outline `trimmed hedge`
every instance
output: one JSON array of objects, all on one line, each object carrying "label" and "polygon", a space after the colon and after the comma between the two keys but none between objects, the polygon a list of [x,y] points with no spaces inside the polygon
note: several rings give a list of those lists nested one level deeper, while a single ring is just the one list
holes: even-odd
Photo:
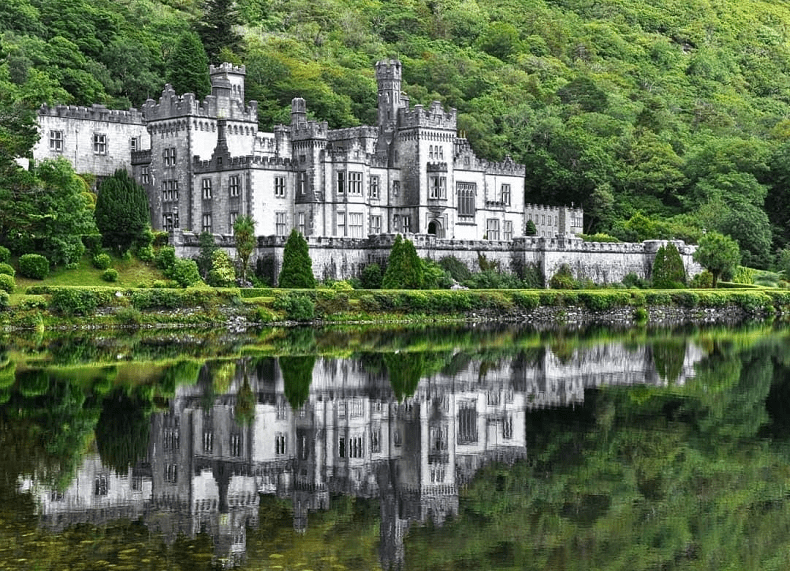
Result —
[{"label": "trimmed hedge", "polygon": [[19,270],[21,275],[33,279],[44,279],[49,274],[50,268],[49,260],[45,257],[37,254],[24,254],[19,259]]},{"label": "trimmed hedge", "polygon": [[16,288],[15,280],[12,276],[4,274],[0,274],[0,290],[4,291],[10,294],[14,292]]},{"label": "trimmed hedge", "polygon": [[16,273],[16,272],[12,266],[7,263],[3,262],[0,262],[0,274],[8,275],[12,277],[14,277]]},{"label": "trimmed hedge", "polygon": [[87,288],[68,288],[65,287],[56,289],[52,292],[50,300],[50,307],[56,312],[67,316],[82,315],[87,315],[94,312],[99,307],[103,307],[111,305],[114,299],[114,295],[113,291],[109,289]]}]

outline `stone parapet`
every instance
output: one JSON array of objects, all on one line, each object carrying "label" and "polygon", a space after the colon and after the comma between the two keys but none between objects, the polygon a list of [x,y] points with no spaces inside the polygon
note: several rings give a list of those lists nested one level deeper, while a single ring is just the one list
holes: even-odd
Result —
[{"label": "stone parapet", "polygon": [[39,116],[47,116],[65,118],[79,120],[85,120],[98,121],[112,123],[125,123],[141,125],[144,123],[144,116],[138,109],[121,110],[113,110],[109,109],[103,105],[95,104],[90,107],[80,106],[58,105],[53,107],[43,104],[38,111]]}]

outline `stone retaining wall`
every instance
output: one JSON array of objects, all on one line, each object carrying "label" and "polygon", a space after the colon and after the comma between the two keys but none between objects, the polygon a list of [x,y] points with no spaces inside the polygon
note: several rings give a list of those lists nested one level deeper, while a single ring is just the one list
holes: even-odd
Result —
[{"label": "stone retaining wall", "polygon": [[[564,263],[569,266],[576,279],[588,279],[602,285],[621,282],[627,274],[633,273],[642,278],[649,278],[657,250],[670,241],[654,240],[637,243],[606,243],[586,242],[574,236],[559,236],[554,238],[522,237],[509,241],[488,241],[440,239],[428,234],[414,234],[406,236],[413,242],[419,256],[437,261],[444,257],[452,256],[462,261],[473,271],[479,271],[479,258],[483,255],[488,262],[497,262],[502,271],[522,275],[524,268],[538,266],[546,284]],[[396,234],[381,234],[362,239],[327,237],[307,237],[315,277],[320,280],[357,278],[365,266],[375,262],[384,268]],[[264,236],[258,238],[258,245],[251,259],[251,267],[258,267],[258,274],[275,284],[281,265],[286,238],[281,236]],[[196,258],[199,252],[198,234],[176,230],[170,236],[179,257]],[[681,241],[671,241],[677,246],[689,277],[701,272],[703,268],[692,259],[696,246],[688,245]],[[215,236],[217,244],[235,257],[233,236]]]}]

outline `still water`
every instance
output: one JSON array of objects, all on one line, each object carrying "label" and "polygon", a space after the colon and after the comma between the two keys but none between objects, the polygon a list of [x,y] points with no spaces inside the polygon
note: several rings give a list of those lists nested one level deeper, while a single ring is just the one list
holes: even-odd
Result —
[{"label": "still water", "polygon": [[349,328],[269,330],[239,336],[196,332],[0,337],[0,569],[203,569],[220,568],[324,570],[362,569],[789,569],[790,553],[790,329],[770,326],[718,329],[542,332],[494,325],[439,328]]}]

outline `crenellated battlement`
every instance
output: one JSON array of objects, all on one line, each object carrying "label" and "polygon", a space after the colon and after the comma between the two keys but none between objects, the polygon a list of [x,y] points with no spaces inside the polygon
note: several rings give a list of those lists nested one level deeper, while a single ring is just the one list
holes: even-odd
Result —
[{"label": "crenellated battlement", "polygon": [[389,59],[376,62],[375,67],[376,80],[385,80],[401,81],[402,75],[402,63],[398,60]]},{"label": "crenellated battlement", "polygon": [[455,131],[457,123],[457,112],[454,108],[446,112],[438,101],[434,101],[428,109],[421,105],[415,105],[412,110],[401,109],[401,116],[400,127],[404,129],[415,128],[419,127],[450,130]]},{"label": "crenellated battlement", "polygon": [[246,66],[244,65],[236,66],[228,62],[224,62],[217,66],[213,65],[209,65],[209,75],[213,75],[221,73],[232,73],[237,74],[246,75]]},{"label": "crenellated battlement", "polygon": [[525,177],[525,165],[516,163],[508,154],[503,162],[485,162],[485,170],[486,174],[517,176]]},{"label": "crenellated battlement", "polygon": [[358,127],[354,127],[338,129],[333,129],[328,132],[328,141],[336,141],[367,138],[374,139],[378,136],[378,128],[370,126],[360,126]]},{"label": "crenellated battlement", "polygon": [[100,121],[104,122],[134,124],[140,125],[144,124],[145,120],[143,113],[136,109],[122,110],[115,110],[109,109],[103,105],[95,104],[90,107],[78,106],[58,105],[53,108],[44,103],[38,110],[39,116],[57,117],[67,119]]},{"label": "crenellated battlement", "polygon": [[[290,170],[295,166],[293,162],[290,158],[263,156],[255,155],[229,157],[223,165],[223,170],[229,170],[250,168]],[[196,155],[193,159],[193,167],[196,173],[212,172],[217,169],[213,160],[201,160]]]},{"label": "crenellated battlement", "polygon": [[294,140],[317,138],[323,139],[327,139],[329,131],[327,122],[309,121],[304,123],[299,123],[295,125],[291,125],[291,135]]},{"label": "crenellated battlement", "polygon": [[[158,101],[149,98],[142,107],[142,113],[146,121],[158,121],[171,119],[177,117],[192,116],[210,119],[216,119],[219,114],[217,97],[213,95],[208,95],[201,104],[192,92],[178,96],[170,84],[167,84]],[[240,121],[257,122],[257,101],[250,101],[246,107],[236,100],[231,100],[230,116],[224,118]]]}]

